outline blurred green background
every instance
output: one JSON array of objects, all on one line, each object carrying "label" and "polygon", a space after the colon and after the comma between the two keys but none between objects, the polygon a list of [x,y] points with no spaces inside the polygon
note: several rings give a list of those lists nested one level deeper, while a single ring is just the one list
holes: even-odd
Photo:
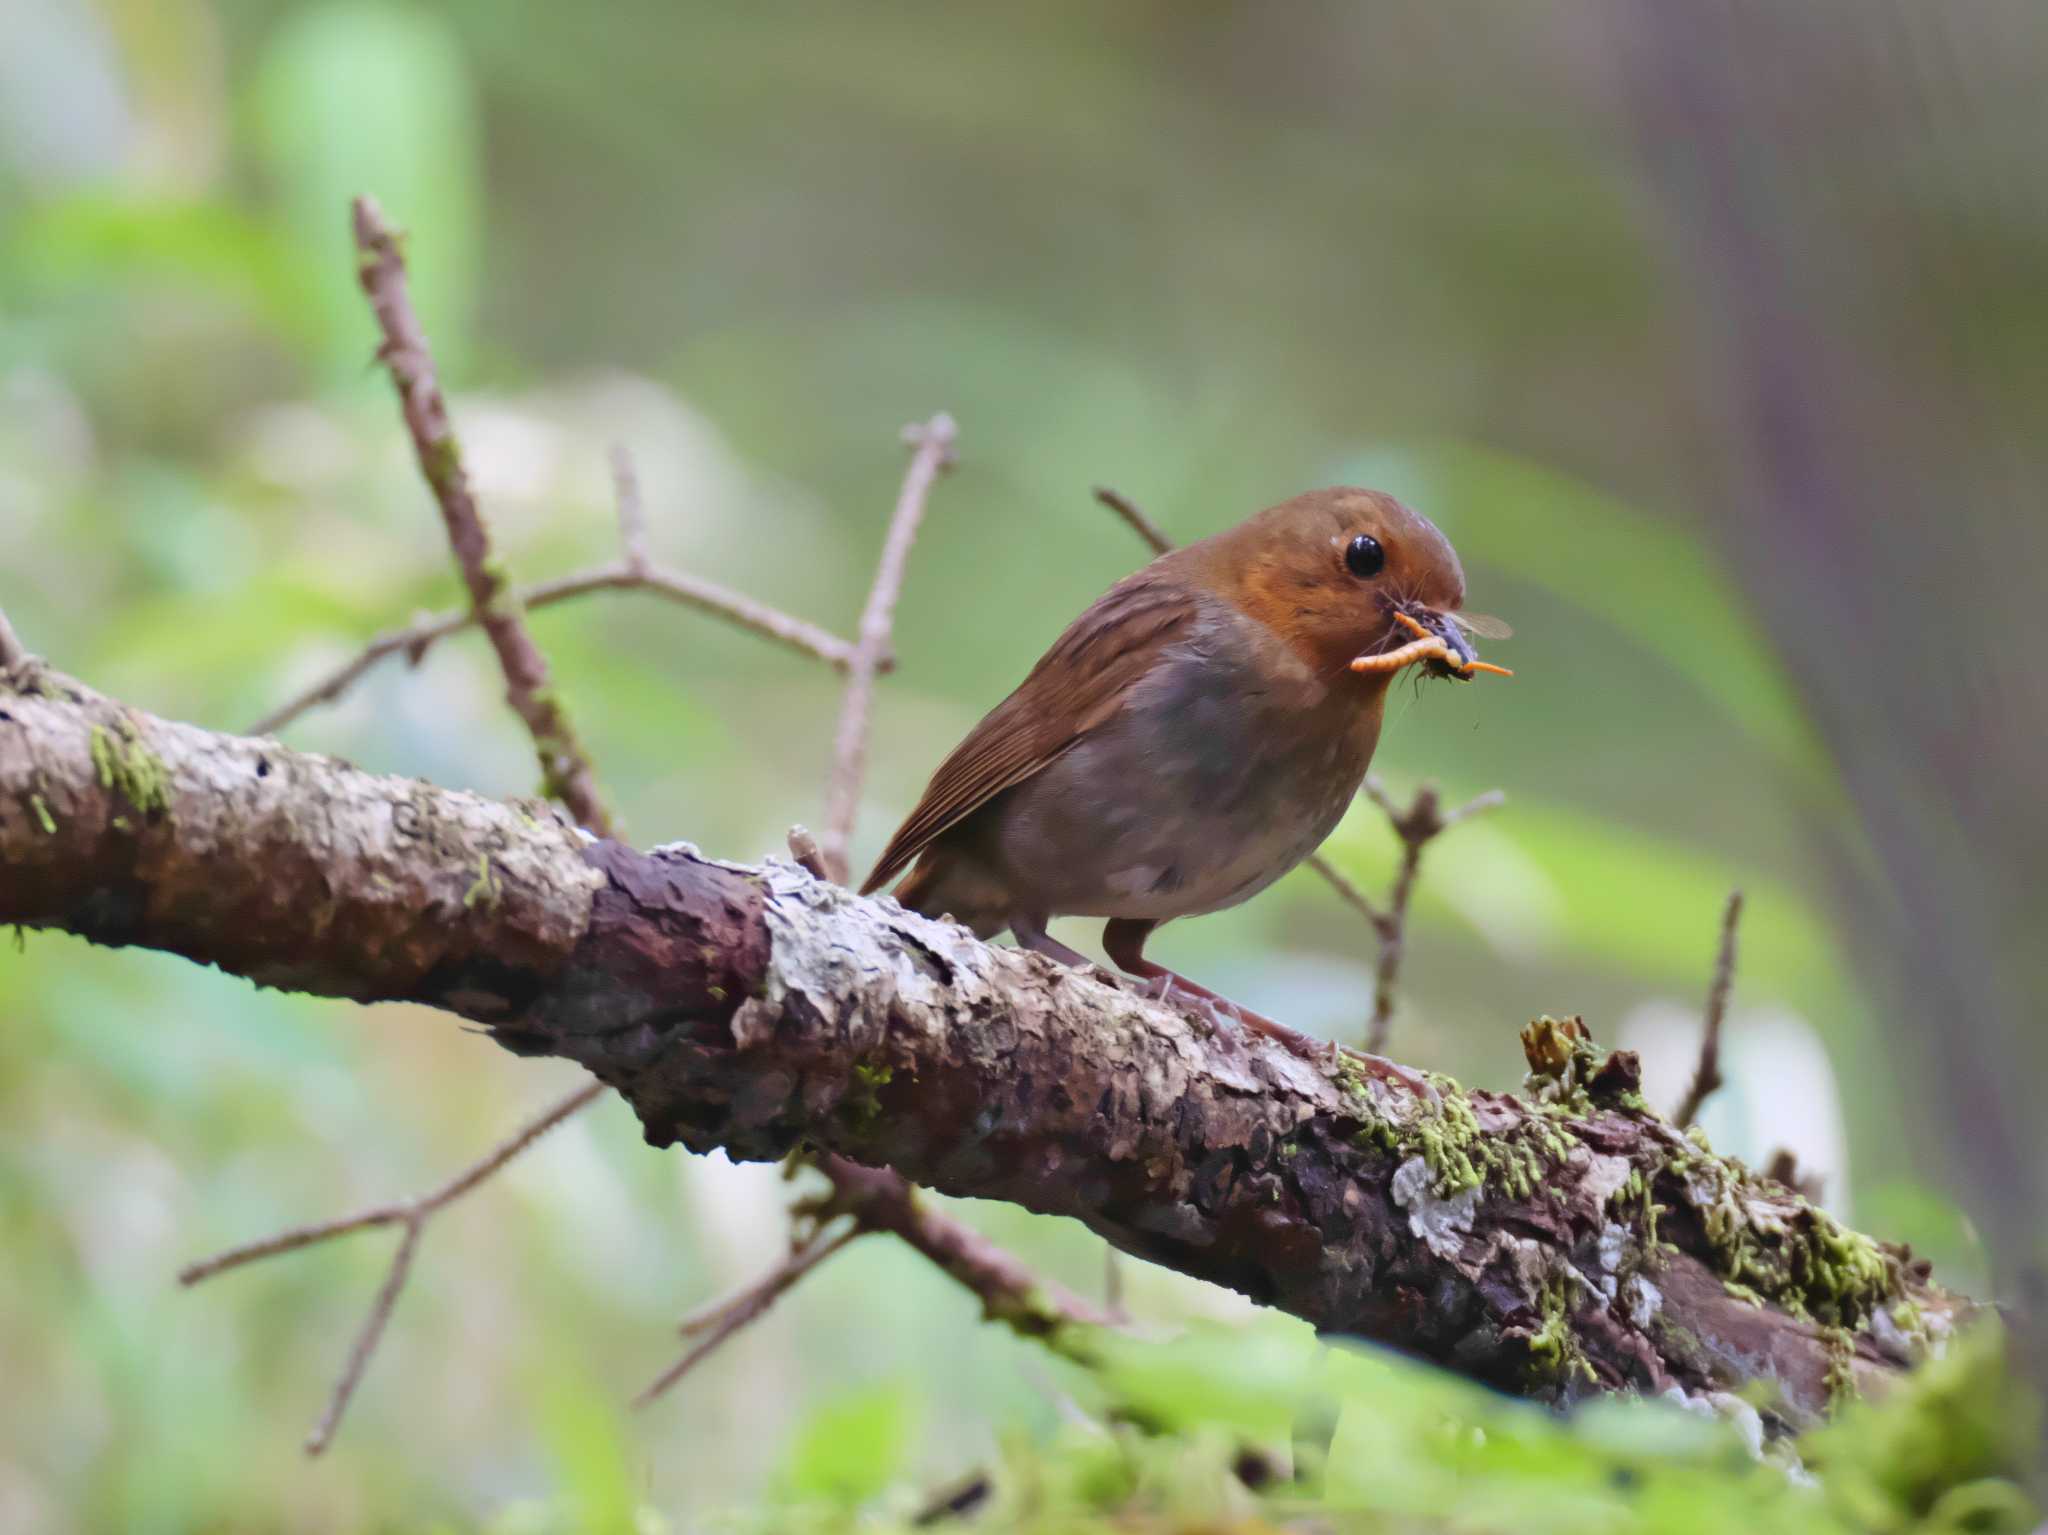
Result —
[{"label": "blurred green background", "polygon": [[[2044,882],[2042,639],[2048,384],[2048,15],[2019,5],[1680,7],[1651,4],[936,6],[5,0],[0,66],[0,602],[33,650],[152,712],[240,729],[377,631],[458,597],[437,519],[411,467],[351,268],[346,199],[368,190],[408,232],[417,295],[496,536],[524,580],[611,557],[613,443],[637,461],[658,556],[850,634],[901,470],[900,425],[947,408],[963,444],[914,554],[855,853],[864,866],[945,750],[1141,548],[1088,494],[1112,484],[1186,540],[1309,486],[1349,480],[1401,493],[1458,543],[1476,607],[1510,619],[1512,684],[1400,690],[1376,767],[1392,788],[1509,795],[1429,855],[1394,1051],[1489,1086],[1518,1080],[1515,1028],[1534,1012],[1584,1012],[1599,1037],[1640,1048],[1662,1102],[1683,1086],[1726,890],[1750,895],[1715,1143],[1757,1161],[1788,1146],[1859,1226],[1913,1243],[1961,1287],[2039,1297]],[[310,1467],[296,1453],[389,1249],[374,1235],[178,1292],[174,1269],[216,1247],[429,1184],[574,1080],[418,1013],[280,998],[173,961],[35,935],[1,953],[0,1527],[359,1529],[518,1517],[573,1486],[613,1486],[683,1522],[787,1488],[817,1410],[882,1428],[863,1458],[935,1483],[1060,1420],[1044,1367],[920,1261],[878,1240],[855,1245],[656,1409],[627,1423],[618,1405],[665,1361],[675,1316],[775,1259],[785,1193],[773,1170],[648,1152],[616,1102],[574,1123],[429,1232],[420,1267],[336,1449]],[[630,835],[756,858],[819,810],[837,686],[822,668],[651,598],[604,595],[534,620]],[[287,728],[288,743],[495,794],[530,791],[534,765],[479,642],[466,635]],[[1242,909],[1166,931],[1157,956],[1304,1028],[1356,1040],[1370,1004],[1370,934],[1309,874]],[[1083,1291],[1102,1284],[1100,1246],[1076,1227],[977,1205],[964,1214]],[[1243,1318],[1235,1297],[1126,1264],[1131,1307],[1148,1318]],[[1394,840],[1366,806],[1327,851],[1368,886],[1391,874]]]}]

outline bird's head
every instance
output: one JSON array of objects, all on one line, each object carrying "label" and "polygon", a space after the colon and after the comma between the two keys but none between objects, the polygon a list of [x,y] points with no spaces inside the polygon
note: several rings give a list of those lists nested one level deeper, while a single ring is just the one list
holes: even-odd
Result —
[{"label": "bird's head", "polygon": [[1466,593],[1465,575],[1455,550],[1432,522],[1388,494],[1365,489],[1338,487],[1305,493],[1272,507],[1207,543],[1204,565],[1211,577],[1243,610],[1272,629],[1321,676],[1350,671],[1381,687],[1406,665],[1421,664],[1433,675],[1468,681],[1480,671],[1503,671],[1479,660],[1467,634],[1504,634],[1506,626],[1462,614]]}]

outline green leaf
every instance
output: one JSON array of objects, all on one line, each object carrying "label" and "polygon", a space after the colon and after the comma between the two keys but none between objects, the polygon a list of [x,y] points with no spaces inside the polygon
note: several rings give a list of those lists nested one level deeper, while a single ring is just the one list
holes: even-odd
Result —
[{"label": "green leaf", "polygon": [[915,1432],[917,1413],[908,1387],[885,1383],[830,1399],[811,1411],[792,1438],[778,1482],[791,1502],[824,1502],[843,1509],[854,1509],[878,1496],[900,1474]]},{"label": "green leaf", "polygon": [[574,1515],[572,1528],[590,1535],[632,1535],[636,1528],[634,1476],[626,1451],[629,1438],[610,1397],[571,1376],[552,1375],[542,1402],[542,1433]]}]

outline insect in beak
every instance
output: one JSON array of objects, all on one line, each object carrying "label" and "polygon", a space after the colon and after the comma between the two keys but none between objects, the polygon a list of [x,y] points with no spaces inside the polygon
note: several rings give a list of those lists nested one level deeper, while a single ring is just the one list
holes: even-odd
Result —
[{"label": "insect in beak", "polygon": [[1392,617],[1416,637],[1389,652],[1359,656],[1350,662],[1351,671],[1362,673],[1394,673],[1413,663],[1428,663],[1438,674],[1468,681],[1481,672],[1505,676],[1514,675],[1509,669],[1477,660],[1476,652],[1453,617],[1431,611],[1428,616],[1435,624],[1426,624],[1405,611],[1395,610]]}]

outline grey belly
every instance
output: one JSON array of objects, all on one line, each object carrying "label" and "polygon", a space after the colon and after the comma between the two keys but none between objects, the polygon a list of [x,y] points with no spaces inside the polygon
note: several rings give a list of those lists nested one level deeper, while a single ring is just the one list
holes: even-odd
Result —
[{"label": "grey belly", "polygon": [[1007,795],[995,811],[991,851],[1012,890],[1028,893],[1049,914],[1164,920],[1219,910],[1250,898],[1306,858],[1329,835],[1355,794],[1367,766],[1349,742],[1301,741],[1298,718],[1262,720],[1239,699],[1192,697],[1183,689],[1138,703]]}]

